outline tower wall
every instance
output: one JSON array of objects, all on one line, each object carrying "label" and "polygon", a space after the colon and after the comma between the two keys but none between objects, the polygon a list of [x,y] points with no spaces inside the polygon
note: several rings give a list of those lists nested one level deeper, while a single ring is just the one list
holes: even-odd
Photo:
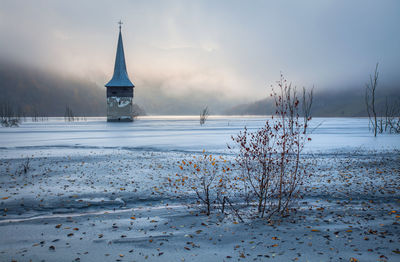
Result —
[{"label": "tower wall", "polygon": [[133,121],[132,110],[132,97],[125,97],[109,96],[111,97],[107,97],[107,121],[110,122],[131,122]]},{"label": "tower wall", "polygon": [[107,122],[133,122],[132,109],[133,87],[107,87]]}]

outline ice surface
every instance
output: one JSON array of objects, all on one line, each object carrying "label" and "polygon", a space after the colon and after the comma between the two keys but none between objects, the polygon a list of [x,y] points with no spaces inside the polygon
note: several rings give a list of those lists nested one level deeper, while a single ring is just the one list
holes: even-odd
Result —
[{"label": "ice surface", "polygon": [[[64,122],[61,118],[43,122],[25,122],[18,128],[0,128],[0,235],[0,261],[42,261],[119,261],[245,261],[249,260],[304,261],[349,261],[352,256],[362,261],[397,260],[399,227],[400,169],[400,136],[386,134],[374,137],[368,129],[368,120],[364,118],[314,118],[311,126],[316,127],[310,136],[312,140],[306,147],[304,157],[313,163],[313,175],[306,183],[307,192],[299,203],[298,212],[291,217],[276,221],[257,220],[236,224],[230,218],[221,222],[216,216],[207,217],[195,209],[186,206],[194,200],[193,192],[181,191],[178,199],[165,182],[179,170],[177,162],[205,151],[233,158],[232,151],[227,150],[226,144],[231,142],[230,136],[238,133],[246,125],[251,131],[263,126],[266,117],[237,117],[211,116],[204,126],[200,126],[198,117],[171,117],[142,117],[134,123],[107,123],[104,118],[90,118],[85,122]],[[24,174],[22,166],[31,157],[30,169]]]},{"label": "ice surface", "polygon": [[[245,126],[250,130],[254,130],[264,125],[266,117],[241,117],[211,116],[204,126],[200,126],[198,117],[183,116],[185,117],[141,117],[133,123],[107,123],[104,118],[91,118],[86,122],[65,122],[60,119],[51,119],[47,122],[24,122],[19,128],[0,128],[0,145],[3,149],[14,148],[44,147],[105,148],[120,148],[143,149],[162,151],[176,150],[181,151],[201,151],[205,149],[212,152],[226,152],[226,144],[232,142],[231,135],[235,135]],[[400,149],[400,137],[389,134],[384,134],[374,137],[368,128],[368,118],[315,118],[311,121],[310,134],[312,140],[305,149],[312,152],[362,149],[367,150],[387,150]]]}]

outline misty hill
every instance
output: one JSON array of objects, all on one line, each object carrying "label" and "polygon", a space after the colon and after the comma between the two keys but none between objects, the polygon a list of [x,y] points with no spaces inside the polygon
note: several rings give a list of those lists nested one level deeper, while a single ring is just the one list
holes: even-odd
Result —
[{"label": "misty hill", "polygon": [[[106,88],[86,79],[65,75],[47,70],[36,69],[25,65],[21,66],[14,63],[6,63],[4,62],[0,64],[0,103],[7,101],[12,104],[15,110],[20,110],[29,115],[37,113],[44,116],[64,116],[65,111],[67,106],[73,110],[74,115],[81,116],[105,116],[106,112]],[[148,80],[140,83],[136,83],[134,100],[137,104],[133,105],[135,111],[142,115],[147,113],[157,115],[197,115],[207,105],[210,107],[213,114],[220,114],[228,108],[232,107],[232,103],[206,92],[198,91],[189,92],[184,95],[172,95],[167,91],[162,89],[163,82],[155,79]]]},{"label": "misty hill", "polygon": [[[23,111],[27,116],[37,114],[41,116],[64,116],[66,106],[72,109],[73,113],[78,116],[105,116],[106,112],[106,103],[105,88],[99,86],[92,82],[86,80],[63,75],[56,73],[50,73],[38,69],[6,63],[0,63],[0,103],[7,102],[13,106],[15,110]],[[136,109],[140,111],[140,115],[144,114],[144,110],[139,109],[136,104]]]},{"label": "misty hill", "polygon": [[[53,72],[2,62],[0,66],[0,104],[7,101],[17,110],[21,110],[27,115],[37,114],[43,116],[64,116],[66,106],[72,109],[74,114],[78,116],[106,116],[106,101],[105,88],[86,79],[68,76]],[[236,102],[226,99],[221,95],[210,94],[204,91],[195,91],[183,96],[173,96],[161,89],[162,83],[150,79],[149,82],[143,82],[136,86],[134,101],[141,106],[133,105],[141,116],[146,112],[150,114],[173,115],[197,115],[207,104],[212,114],[245,115],[266,115],[274,113],[274,107],[270,98],[263,99],[250,103],[233,106]],[[365,91],[364,83],[357,86],[350,86],[346,88],[315,89],[314,100],[312,111],[314,116],[367,116],[364,99]],[[390,102],[396,101],[400,104],[400,94],[398,85],[379,84],[377,91],[377,106],[378,112],[383,112],[387,96]]]},{"label": "misty hill", "polygon": [[[365,101],[365,87],[361,85],[359,88],[351,88],[332,91],[330,90],[314,90],[314,96],[312,110],[312,116],[329,117],[360,117],[367,116]],[[269,115],[275,113],[273,98],[268,97],[268,98],[259,100],[252,103],[243,104],[233,107],[225,112],[227,115]],[[387,98],[389,103],[400,103],[400,93],[398,87],[388,86],[377,86],[376,105],[378,115],[379,114],[383,114]]]}]

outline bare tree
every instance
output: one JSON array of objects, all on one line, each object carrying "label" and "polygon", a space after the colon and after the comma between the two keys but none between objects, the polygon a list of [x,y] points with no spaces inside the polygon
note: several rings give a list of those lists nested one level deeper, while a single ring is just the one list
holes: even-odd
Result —
[{"label": "bare tree", "polygon": [[398,101],[390,102],[386,96],[384,112],[381,112],[380,116],[377,116],[377,112],[375,104],[376,98],[376,90],[378,83],[379,72],[378,69],[378,62],[375,69],[374,76],[370,75],[370,81],[366,85],[366,93],[365,98],[370,128],[372,127],[375,136],[379,133],[387,132],[392,133],[400,133],[400,102]]},{"label": "bare tree", "polygon": [[[376,137],[378,130],[378,123],[376,110],[375,106],[376,92],[376,88],[378,84],[378,79],[379,75],[378,66],[378,62],[375,69],[374,76],[370,75],[370,82],[366,84],[366,91],[365,98],[367,110],[370,126],[372,125],[373,133],[374,131],[374,136]],[[383,131],[380,127],[380,131],[382,132]]]},{"label": "bare tree", "polygon": [[200,125],[202,126],[206,121],[209,115],[209,111],[207,105],[200,113]]},{"label": "bare tree", "polygon": [[64,117],[64,120],[70,122],[76,121],[75,120],[75,118],[77,117],[75,117],[73,112],[71,108],[67,105],[66,106]]},{"label": "bare tree", "polygon": [[311,116],[311,111],[313,100],[313,95],[314,85],[313,88],[307,93],[306,89],[307,88],[303,87],[302,101],[302,107],[304,122],[304,126],[303,133],[306,134],[307,129],[308,125],[308,121],[310,121],[312,117]]},{"label": "bare tree", "polygon": [[36,108],[37,107],[33,107],[31,111],[31,118],[32,122],[38,122],[39,120],[39,113]]},{"label": "bare tree", "polygon": [[[296,86],[292,87],[292,83],[288,83],[284,77],[281,72],[280,79],[277,83],[279,88],[278,94],[274,92],[270,94],[275,98],[276,114],[278,110],[285,110],[285,115],[288,121],[288,128],[292,134],[294,130],[293,124],[295,120],[296,114],[298,114],[297,108],[298,108],[299,101],[297,98],[297,90]],[[285,103],[281,102],[285,101]]]},{"label": "bare tree", "polygon": [[385,132],[394,133],[400,133],[400,100],[390,103],[389,103],[387,98],[386,97],[385,112]]},{"label": "bare tree", "polygon": [[3,101],[0,105],[0,121],[2,126],[5,127],[14,127],[19,125],[20,121],[20,117],[18,112],[14,110],[13,106],[7,101]]}]

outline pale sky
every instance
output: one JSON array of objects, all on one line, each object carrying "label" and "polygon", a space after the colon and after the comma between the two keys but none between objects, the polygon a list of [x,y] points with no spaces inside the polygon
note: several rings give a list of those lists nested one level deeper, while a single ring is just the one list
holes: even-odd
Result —
[{"label": "pale sky", "polygon": [[132,81],[141,92],[155,85],[164,95],[178,97],[203,92],[214,94],[221,98],[239,101],[251,101],[266,96],[266,88],[278,80],[281,71],[297,85],[315,86],[319,88],[344,88],[365,83],[377,62],[379,62],[383,81],[399,81],[400,55],[400,1],[396,0],[313,0],[273,1],[241,0],[190,0],[175,1],[169,0],[115,1],[72,1],[38,0],[32,1],[0,0],[0,59],[63,72],[87,78],[102,86],[111,78],[116,48],[119,19],[123,21],[123,36],[128,72]]}]

